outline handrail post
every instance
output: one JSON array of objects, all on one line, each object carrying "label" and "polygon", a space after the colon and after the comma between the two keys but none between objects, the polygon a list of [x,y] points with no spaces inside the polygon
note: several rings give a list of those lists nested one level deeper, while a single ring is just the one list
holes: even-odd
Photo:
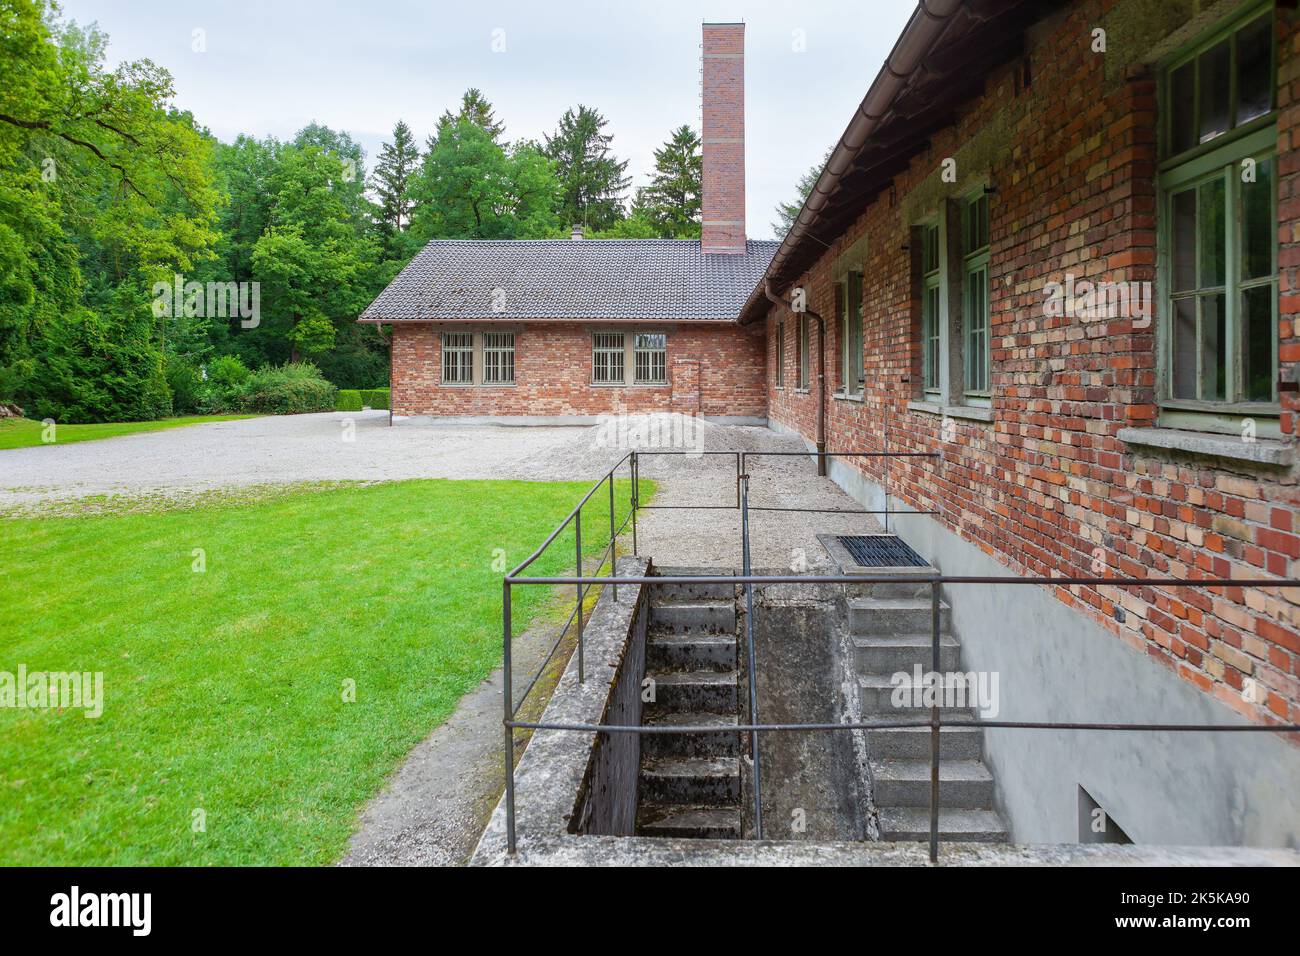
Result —
[{"label": "handrail post", "polygon": [[515,781],[513,758],[513,726],[514,710],[512,680],[512,640],[511,582],[508,577],[503,579],[503,663],[504,737],[506,788],[506,818],[508,851],[512,856],[516,850]]},{"label": "handrail post", "polygon": [[581,526],[582,511],[581,506],[577,510],[575,526],[576,578],[580,579],[576,585],[576,615],[578,646],[578,678],[580,683],[585,682],[584,641],[583,602],[584,595],[581,581],[583,568],[582,561]]},{"label": "handrail post", "polygon": [[938,862],[940,781],[939,771],[940,763],[941,728],[940,706],[943,689],[943,680],[940,670],[941,603],[941,582],[936,578],[931,585],[931,630],[932,652],[932,676],[940,682],[931,711],[931,758],[929,850],[930,862]]},{"label": "handrail post", "polygon": [[741,475],[742,471],[741,458],[741,453],[737,452],[735,456],[736,474],[736,507],[739,511],[741,507]]},{"label": "handrail post", "polygon": [[631,517],[632,533],[632,552],[634,557],[638,557],[637,518],[639,507],[639,461],[637,452],[633,449],[630,467],[631,505],[632,513]]},{"label": "handrail post", "polygon": [[[756,683],[756,658],[754,644],[753,582],[746,582],[746,634],[750,714],[750,721],[754,726],[759,723]],[[763,839],[760,751],[758,731],[751,730],[751,758],[753,769],[754,812],[755,838]],[[741,473],[741,516],[743,573],[748,578],[751,573],[748,516],[748,476]]]},{"label": "handrail post", "polygon": [[[614,469],[611,469],[608,477],[609,487],[609,519],[610,541],[610,577],[616,577],[616,562],[617,558],[615,542],[616,538],[615,503],[614,478]],[[618,587],[615,583],[612,587],[613,602],[618,603]]]}]

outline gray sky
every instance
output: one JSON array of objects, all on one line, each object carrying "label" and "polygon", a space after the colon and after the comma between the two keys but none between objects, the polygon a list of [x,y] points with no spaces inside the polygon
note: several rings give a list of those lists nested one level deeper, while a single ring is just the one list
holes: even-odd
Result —
[{"label": "gray sky", "polygon": [[[770,238],[774,205],[791,196],[796,179],[838,138],[915,6],[911,0],[814,0],[804,3],[740,0],[693,3],[673,0],[621,5],[614,2],[463,2],[231,0],[61,0],[66,17],[85,23],[95,20],[110,37],[109,63],[147,57],[172,71],[179,104],[225,141],[242,132],[288,138],[311,120],[348,132],[364,146],[370,165],[398,118],[407,120],[421,144],[443,110],[455,105],[466,86],[479,86],[491,101],[510,139],[551,133],[564,110],[581,102],[596,107],[607,117],[616,155],[629,160],[634,187],[644,183],[656,148],[683,121],[699,131],[700,22],[746,21],[747,222],[751,238]],[[194,30],[204,30],[205,52],[194,52]],[[493,52],[494,30],[504,43],[504,52]],[[793,49],[802,35],[805,51]]]}]

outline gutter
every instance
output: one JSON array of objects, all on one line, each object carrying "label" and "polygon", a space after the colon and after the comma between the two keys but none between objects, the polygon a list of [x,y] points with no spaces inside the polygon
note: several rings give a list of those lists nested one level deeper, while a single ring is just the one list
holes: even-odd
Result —
[{"label": "gutter", "polygon": [[[815,444],[817,456],[817,476],[826,477],[826,440],[825,423],[826,405],[825,360],[825,323],[821,314],[806,308],[802,314],[815,318],[818,326],[818,364],[817,371],[818,389],[818,401],[815,434]],[[790,305],[772,293],[768,282],[764,281],[762,290],[766,298],[772,303],[788,310],[794,315],[799,316]]]},{"label": "gutter", "polygon": [[948,26],[951,19],[963,5],[963,0],[921,0],[837,144],[796,219],[740,313],[740,325],[754,320],[745,318],[767,293],[767,285],[771,277],[806,237],[820,242],[810,231],[818,224],[821,212],[869,138],[888,115],[898,94],[905,88]]}]

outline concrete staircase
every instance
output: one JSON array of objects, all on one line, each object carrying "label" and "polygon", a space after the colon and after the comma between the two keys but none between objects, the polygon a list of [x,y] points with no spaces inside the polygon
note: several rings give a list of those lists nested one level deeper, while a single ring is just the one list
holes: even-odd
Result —
[{"label": "concrete staircase", "polygon": [[[854,648],[861,711],[864,721],[929,719],[929,707],[894,707],[892,676],[901,670],[911,675],[917,663],[927,673],[932,670],[931,603],[929,586],[876,584],[869,596],[848,598],[849,627]],[[956,723],[940,730],[940,839],[947,841],[1007,841],[1005,822],[993,808],[994,781],[982,758],[982,729],[959,724],[972,718],[974,710],[941,707],[941,720]],[[931,730],[927,727],[868,730],[867,747],[882,840],[928,840],[929,828]],[[949,607],[941,604],[940,671],[945,674],[960,671],[960,645],[950,634]]]},{"label": "concrete staircase", "polygon": [[[640,836],[740,839],[741,835],[739,735],[734,729],[739,721],[741,698],[739,685],[734,587],[727,585],[651,585],[646,654],[646,676],[654,681],[655,701],[644,703],[643,724],[649,726],[717,726],[717,734],[642,735],[637,831]],[[660,569],[662,575],[673,575],[673,569]]]}]

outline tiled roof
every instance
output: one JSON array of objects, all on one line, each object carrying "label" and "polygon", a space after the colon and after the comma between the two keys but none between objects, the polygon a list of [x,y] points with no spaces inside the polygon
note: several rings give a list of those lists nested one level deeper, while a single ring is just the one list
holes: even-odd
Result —
[{"label": "tiled roof", "polygon": [[780,244],[776,241],[748,241],[745,254],[703,254],[699,240],[436,240],[429,243],[361,314],[361,322],[480,319],[599,320],[603,319],[734,320]]}]

